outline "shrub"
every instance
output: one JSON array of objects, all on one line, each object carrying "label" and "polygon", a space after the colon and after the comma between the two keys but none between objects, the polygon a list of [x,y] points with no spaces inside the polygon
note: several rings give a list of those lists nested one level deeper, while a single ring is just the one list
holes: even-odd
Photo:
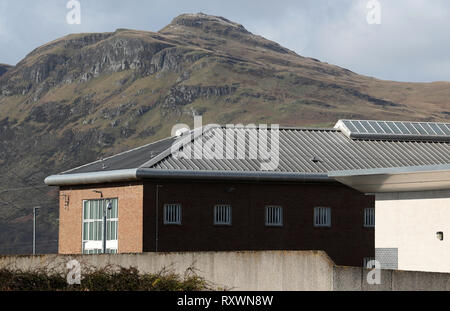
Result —
[{"label": "shrub", "polygon": [[65,275],[49,270],[24,271],[20,270],[0,269],[0,291],[194,291],[211,290],[211,288],[205,280],[197,275],[190,269],[182,276],[165,270],[154,274],[141,274],[135,267],[127,268],[110,266],[100,269],[90,268],[83,272],[80,285],[69,285],[66,280]]}]

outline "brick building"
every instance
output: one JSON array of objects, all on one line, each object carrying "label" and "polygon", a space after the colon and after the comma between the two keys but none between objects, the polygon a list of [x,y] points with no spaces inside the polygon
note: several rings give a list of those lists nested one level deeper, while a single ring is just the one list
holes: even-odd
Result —
[{"label": "brick building", "polygon": [[[339,171],[445,164],[449,162],[448,133],[439,133],[449,128],[445,124],[423,123],[355,121],[340,121],[334,129],[270,128],[208,126],[138,148],[47,178],[46,184],[60,187],[60,210],[59,253],[66,254],[110,252],[124,253],[186,251],[275,250],[325,250],[337,264],[357,266],[375,255],[375,197],[362,193],[329,177],[328,172]],[[436,127],[432,135],[411,129],[406,134],[398,128],[410,126]],[[376,127],[383,123],[382,133]],[[352,128],[356,125],[364,130]]]}]

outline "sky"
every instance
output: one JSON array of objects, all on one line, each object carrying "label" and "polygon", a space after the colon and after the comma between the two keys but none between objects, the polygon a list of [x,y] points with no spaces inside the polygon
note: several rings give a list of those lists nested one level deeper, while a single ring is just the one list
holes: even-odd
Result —
[{"label": "sky", "polygon": [[450,81],[450,0],[270,0],[188,0],[79,0],[81,24],[68,24],[66,17],[71,10],[66,7],[69,0],[0,0],[0,63],[15,64],[38,46],[71,33],[92,32],[109,32],[121,28],[156,31],[170,23],[173,18],[183,13],[203,13],[222,16],[241,24],[249,31],[277,42],[303,56],[311,57],[352,70],[357,73],[387,80],[418,82]]}]

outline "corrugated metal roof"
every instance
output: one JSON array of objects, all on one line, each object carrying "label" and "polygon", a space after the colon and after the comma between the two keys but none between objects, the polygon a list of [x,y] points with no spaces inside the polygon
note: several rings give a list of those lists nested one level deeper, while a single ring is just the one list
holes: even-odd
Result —
[{"label": "corrugated metal roof", "polygon": [[[156,171],[170,171],[177,172],[186,171],[225,172],[261,172],[262,164],[271,162],[259,156],[253,158],[251,150],[255,151],[258,140],[264,132],[268,134],[268,147],[276,146],[276,139],[278,133],[279,147],[278,160],[264,169],[276,173],[325,174],[332,171],[435,165],[444,164],[450,165],[450,142],[417,141],[353,139],[349,138],[339,129],[280,128],[277,133],[274,129],[254,128],[229,128],[217,126],[208,126],[191,132],[179,138],[172,137],[147,145],[64,172],[62,175],[67,175],[133,169],[148,169]],[[203,153],[200,157],[199,150],[193,146],[201,141],[206,146],[220,146],[223,140],[223,149],[203,148]],[[177,158],[172,153],[172,149],[185,152],[189,150],[193,151],[191,158]],[[236,157],[242,150],[246,151],[241,158]],[[232,136],[234,140],[226,140]],[[187,143],[179,141],[187,139]]]},{"label": "corrugated metal roof", "polygon": [[[276,172],[315,173],[326,173],[330,171],[381,168],[450,164],[450,144],[445,142],[403,141],[351,140],[340,131],[335,129],[279,129],[279,165],[272,170]],[[201,159],[176,158],[170,155],[163,159],[154,163],[150,162],[144,167],[163,170],[254,171],[261,171],[261,163],[267,162],[260,158],[250,160],[248,151],[250,146],[254,145],[257,140],[257,135],[262,130],[254,129],[228,129],[220,127],[211,129],[202,136],[203,144],[220,145],[221,138],[233,132],[232,136],[236,137],[245,133],[246,141],[246,159],[227,159],[225,150],[222,159],[215,158],[211,151],[203,149],[205,153]],[[194,150],[193,141],[185,146],[183,150]],[[239,147],[237,142],[233,145],[235,156]],[[224,151],[228,144],[224,144]],[[268,133],[272,132],[269,128]]]}]

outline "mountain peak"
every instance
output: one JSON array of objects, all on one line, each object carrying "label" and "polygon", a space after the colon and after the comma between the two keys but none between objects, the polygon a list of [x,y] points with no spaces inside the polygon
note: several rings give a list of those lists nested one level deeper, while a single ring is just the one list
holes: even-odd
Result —
[{"label": "mountain peak", "polygon": [[[185,14],[182,14],[172,20],[170,24],[159,31],[160,34],[165,35],[172,35],[190,40],[195,37],[198,39],[207,40],[202,43],[210,46],[213,41],[219,42],[222,40],[216,40],[217,38],[221,38],[249,46],[258,46],[262,48],[271,50],[278,53],[286,54],[293,53],[293,52],[281,46],[277,43],[266,39],[260,36],[252,34],[243,25],[229,20],[223,17],[204,14],[205,13],[198,13],[194,14],[189,13]],[[223,44],[223,40],[220,44]]]},{"label": "mountain peak", "polygon": [[160,31],[160,32],[164,33],[171,32],[177,29],[178,27],[199,29],[207,32],[211,32],[221,34],[228,34],[231,32],[236,32],[244,34],[252,34],[245,29],[242,25],[231,21],[223,17],[204,14],[205,13],[185,13],[187,14],[182,14],[173,19],[171,23]]}]

